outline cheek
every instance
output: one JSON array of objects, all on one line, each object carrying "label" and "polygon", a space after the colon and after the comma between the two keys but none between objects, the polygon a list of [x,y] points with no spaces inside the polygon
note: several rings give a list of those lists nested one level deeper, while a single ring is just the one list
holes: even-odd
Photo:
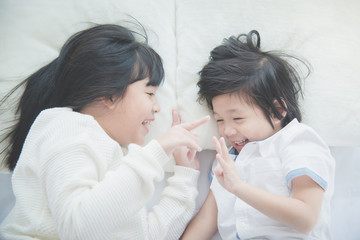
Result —
[{"label": "cheek", "polygon": [[129,126],[133,126],[139,123],[143,117],[144,108],[144,104],[142,104],[139,102],[133,102],[132,104],[128,105],[127,111],[123,113],[123,117],[125,124]]},{"label": "cheek", "polygon": [[217,124],[217,128],[220,135],[223,136],[224,136],[224,129],[223,125]]},{"label": "cheek", "polygon": [[147,98],[141,98],[136,101],[136,104],[134,101],[133,108],[134,109],[132,109],[135,115],[136,114],[138,116],[146,114],[150,112],[152,108],[153,104],[153,101],[151,99]]},{"label": "cheek", "polygon": [[266,126],[263,122],[262,125],[261,124],[260,122],[258,126],[262,126],[264,127],[258,128],[260,127],[256,128],[253,129],[256,129],[256,138],[259,140],[264,140],[271,136],[272,134],[273,136],[273,130],[270,124],[266,124]]}]

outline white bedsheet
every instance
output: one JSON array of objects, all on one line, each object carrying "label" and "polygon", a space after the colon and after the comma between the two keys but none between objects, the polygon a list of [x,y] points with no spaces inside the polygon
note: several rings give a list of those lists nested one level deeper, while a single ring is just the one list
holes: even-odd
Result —
[{"label": "white bedsheet", "polygon": [[[360,171],[360,147],[331,147],[332,153],[336,160],[335,192],[332,203],[332,214],[331,231],[333,240],[359,240],[360,232],[359,224],[360,220],[360,179],[358,175]],[[201,162],[201,173],[198,184],[199,188],[199,194],[197,201],[196,209],[199,210],[208,193],[209,188],[208,173],[211,167],[214,156],[214,150],[205,150],[198,155]],[[14,205],[14,198],[11,187],[11,174],[2,172],[0,175],[0,223]],[[153,205],[157,203],[161,196],[161,192],[165,184],[166,180],[172,173],[167,173],[164,181],[157,183],[155,193],[152,199],[148,204],[148,208],[151,209]],[[217,236],[212,239],[219,239]]]}]

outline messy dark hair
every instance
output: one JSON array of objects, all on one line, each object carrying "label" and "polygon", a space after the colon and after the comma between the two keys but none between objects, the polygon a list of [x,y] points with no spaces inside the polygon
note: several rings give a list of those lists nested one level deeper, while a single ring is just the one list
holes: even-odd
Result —
[{"label": "messy dark hair", "polygon": [[[255,29],[246,34],[242,34],[237,37],[233,36],[224,40],[223,44],[214,48],[211,52],[209,61],[199,73],[200,79],[197,84],[199,88],[198,95],[199,102],[205,101],[209,108],[213,110],[212,101],[214,97],[224,94],[237,94],[250,103],[255,104],[261,108],[271,125],[271,116],[273,115],[282,121],[282,126],[286,125],[295,118],[301,121],[301,114],[298,103],[298,97],[302,95],[300,76],[294,65],[285,59],[294,59],[305,65],[307,72],[307,76],[310,72],[310,67],[307,62],[296,57],[273,51],[267,52],[260,51],[260,35]],[[287,113],[284,118],[275,105],[275,99]]]}]

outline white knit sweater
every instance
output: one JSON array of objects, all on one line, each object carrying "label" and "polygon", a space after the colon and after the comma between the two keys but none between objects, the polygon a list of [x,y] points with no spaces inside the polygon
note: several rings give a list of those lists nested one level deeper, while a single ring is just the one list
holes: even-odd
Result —
[{"label": "white knit sweater", "polygon": [[145,205],[150,198],[154,191],[154,181],[160,181],[164,176],[163,166],[169,159],[157,141],[153,140],[143,147],[133,144],[129,144],[128,153],[125,157],[119,144],[109,137],[91,116],[74,112],[68,108],[52,108],[44,111],[38,116],[31,129],[26,140],[19,160],[13,174],[12,181],[16,202],[15,207],[1,225],[0,239],[87,239],[165,239],[178,239],[192,215],[195,208],[196,188],[199,171],[184,167],[176,166],[174,174],[168,181],[168,186],[164,189],[162,198],[158,205],[153,207],[152,213],[147,211]]}]

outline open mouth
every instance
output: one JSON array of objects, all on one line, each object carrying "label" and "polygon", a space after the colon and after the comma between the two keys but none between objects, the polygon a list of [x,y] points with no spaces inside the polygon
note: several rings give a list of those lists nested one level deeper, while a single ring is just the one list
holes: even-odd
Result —
[{"label": "open mouth", "polygon": [[153,121],[154,120],[145,120],[145,122],[144,120],[142,124],[146,126],[150,126]]},{"label": "open mouth", "polygon": [[237,148],[240,148],[241,149],[245,144],[249,142],[249,140],[247,139],[243,139],[245,140],[238,141],[234,141],[234,145],[236,145],[233,147]]},{"label": "open mouth", "polygon": [[147,131],[149,131],[149,129],[148,129],[153,121],[154,120],[146,120],[142,122],[142,124],[146,130]]},{"label": "open mouth", "polygon": [[245,145],[243,144],[247,143],[248,140],[246,138],[245,140],[239,141],[235,141],[233,142],[237,145]]}]

